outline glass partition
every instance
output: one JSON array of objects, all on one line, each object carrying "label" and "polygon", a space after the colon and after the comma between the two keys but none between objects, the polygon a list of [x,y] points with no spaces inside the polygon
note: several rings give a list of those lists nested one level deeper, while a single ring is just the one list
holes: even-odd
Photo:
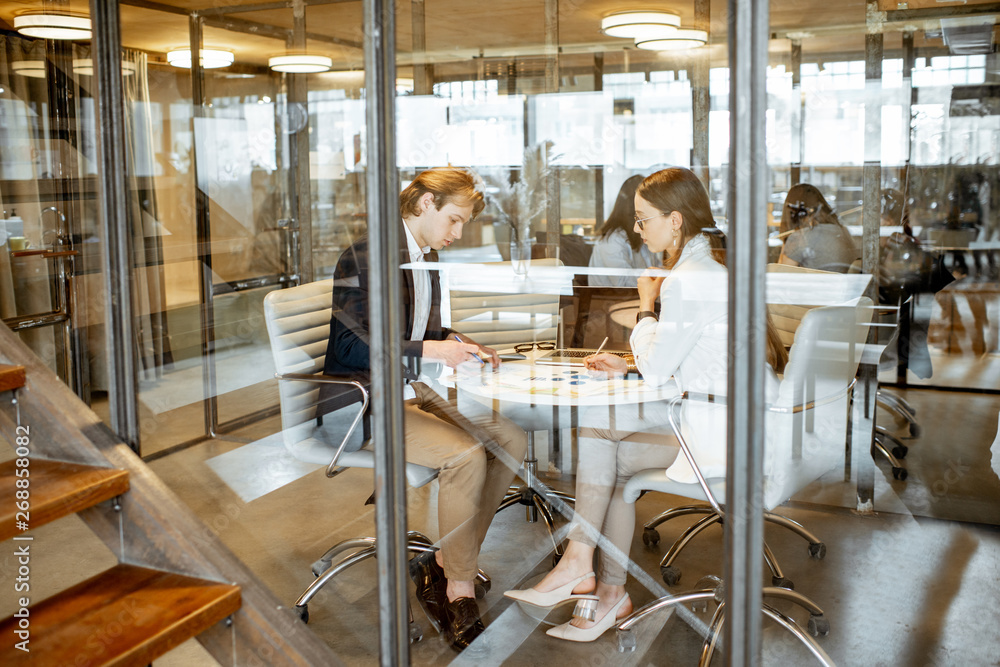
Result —
[{"label": "glass partition", "polygon": [[[482,196],[420,204],[376,221],[366,211],[368,155],[384,138],[367,136],[362,2],[233,3],[191,11],[190,2],[121,3],[130,231],[142,456],[289,607],[328,565],[324,549],[375,531],[364,423],[349,438],[346,470],[329,480],[322,472],[359,410],[354,396],[279,384],[275,372],[335,372],[368,382],[366,234],[394,224],[407,251],[392,257],[407,301],[399,306],[406,356],[377,363],[406,365],[407,435],[412,462],[448,470],[449,456],[426,455],[432,444],[506,439],[506,453],[489,459],[485,481],[456,492],[448,473],[411,478],[407,526],[447,552],[459,541],[471,555],[443,560],[453,579],[480,566],[491,579],[472,583],[486,628],[483,662],[684,661],[699,652],[713,615],[678,605],[634,626],[635,655],[620,657],[614,631],[591,643],[566,643],[543,632],[569,620],[571,605],[552,612],[504,597],[503,591],[555,587],[553,563],[604,535],[600,582],[625,587],[634,608],[723,574],[724,546],[714,520],[661,522],[662,512],[700,502],[669,421],[671,390],[725,396],[727,362],[747,352],[725,346],[728,293],[721,243],[734,239],[729,187],[749,166],[730,164],[731,112],[726,3],[665,2],[685,29],[708,29],[703,47],[655,51],[601,31],[601,19],[629,5],[526,1],[495,4],[396,2],[396,163],[401,191],[430,169],[461,169]],[[810,535],[765,531],[777,567],[761,573],[765,584],[790,585],[823,608],[832,632],[815,640],[837,664],[876,664],[886,653],[872,628],[893,617],[906,644],[897,661],[986,662],[959,625],[975,599],[966,582],[992,582],[987,544],[1000,520],[997,460],[998,243],[1000,111],[993,3],[773,1],[765,85],[752,94],[766,100],[767,290],[772,362],[766,376],[765,508],[803,524]],[[0,30],[0,317],[101,414],[107,413],[107,363],[95,152],[98,131],[89,44],[28,39]],[[297,607],[311,629],[349,661],[374,661],[378,639],[375,567],[350,567]],[[723,502],[725,408],[687,396],[680,425]],[[294,363],[282,360],[267,320],[304,285],[333,313],[315,315],[320,338],[295,330]],[[453,640],[418,594],[410,600],[426,638],[410,647],[413,664],[451,662]],[[775,625],[765,624],[764,663],[807,664],[809,649]],[[230,64],[196,71],[170,65],[168,54],[193,42],[231,55]],[[644,468],[678,484],[626,502],[625,481]],[[328,71],[278,72],[268,60],[293,53],[330,58]],[[650,175],[678,167],[694,176],[681,200]],[[578,364],[599,348],[615,355],[595,374]],[[905,573],[886,594],[875,577],[888,566]],[[909,636],[938,614],[946,619],[930,640]],[[326,346],[331,335],[351,343],[331,365]],[[778,603],[809,634],[809,613]],[[940,568],[951,571],[955,589],[941,592]],[[486,417],[503,426],[503,437],[479,428]],[[668,544],[699,533],[678,556]],[[15,11],[0,4],[0,18],[10,25]],[[611,514],[590,502],[605,496]]]}]

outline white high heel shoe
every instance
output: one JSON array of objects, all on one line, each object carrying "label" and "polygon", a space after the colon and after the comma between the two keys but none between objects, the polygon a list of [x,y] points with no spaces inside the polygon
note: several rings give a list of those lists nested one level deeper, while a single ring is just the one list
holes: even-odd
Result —
[{"label": "white high heel shoe", "polygon": [[[629,598],[627,592],[594,626],[585,629],[574,626],[569,622],[548,629],[546,634],[561,639],[578,642],[593,642],[617,622],[617,613]],[[592,621],[595,621],[597,602],[579,602],[574,612],[573,616]]]},{"label": "white high heel shoe", "polygon": [[582,582],[590,578],[595,578],[595,572],[589,572],[551,591],[541,592],[533,588],[505,591],[504,596],[524,603],[543,608],[551,608],[569,601],[592,600],[597,601],[598,597],[592,594],[572,594],[573,589]]}]

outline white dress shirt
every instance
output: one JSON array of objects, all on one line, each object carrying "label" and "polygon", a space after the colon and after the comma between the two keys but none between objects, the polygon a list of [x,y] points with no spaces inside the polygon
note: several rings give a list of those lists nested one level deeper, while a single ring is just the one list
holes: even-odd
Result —
[{"label": "white dress shirt", "polygon": [[[410,341],[422,341],[425,334],[431,307],[431,286],[429,272],[422,270],[413,270],[412,275],[414,286],[414,297],[413,326],[409,337]],[[420,247],[404,221],[404,227],[410,263],[424,262],[424,255],[431,251],[429,246]]]}]

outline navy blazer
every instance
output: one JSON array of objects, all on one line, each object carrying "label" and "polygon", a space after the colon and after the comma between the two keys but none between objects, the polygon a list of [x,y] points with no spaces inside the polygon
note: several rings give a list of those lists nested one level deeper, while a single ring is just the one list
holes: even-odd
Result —
[{"label": "navy blazer", "polygon": [[[344,251],[337,263],[333,279],[333,312],[331,322],[331,332],[325,360],[325,373],[333,375],[368,375],[370,355],[369,284],[368,238],[366,234]],[[404,325],[401,331],[403,357],[407,367],[406,376],[411,379],[416,377],[415,371],[422,352],[422,342],[409,340],[413,328],[415,297],[412,271],[400,269],[403,317],[401,321]],[[455,332],[441,326],[441,289],[439,272],[432,269],[429,273],[431,286],[431,307],[423,340],[444,340]],[[398,255],[400,264],[410,262],[404,239]],[[424,258],[432,263],[438,260],[436,252],[432,251]]]}]

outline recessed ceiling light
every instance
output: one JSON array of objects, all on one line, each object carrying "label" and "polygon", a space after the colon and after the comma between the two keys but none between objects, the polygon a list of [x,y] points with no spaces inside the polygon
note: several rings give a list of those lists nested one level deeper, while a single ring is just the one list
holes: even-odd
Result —
[{"label": "recessed ceiling light", "polygon": [[707,43],[708,37],[707,31],[691,29],[682,29],[676,31],[669,37],[640,41],[637,40],[636,46],[641,49],[657,51],[682,50],[702,47]]},{"label": "recessed ceiling light", "polygon": [[[199,49],[200,62],[202,69],[209,69],[226,67],[232,65],[235,59],[234,53],[230,51],[218,49],[207,49]],[[167,62],[174,67],[190,69],[192,64],[191,51],[188,47],[184,49],[177,49],[167,53]]]},{"label": "recessed ceiling light", "polygon": [[332,67],[332,59],[325,56],[302,54],[290,54],[286,55],[271,57],[268,62],[270,68],[275,71],[293,73],[317,73],[329,71]]},{"label": "recessed ceiling light", "polygon": [[46,74],[46,66],[44,60],[25,60],[11,63],[11,67],[14,73],[23,76],[31,78],[45,78]]},{"label": "recessed ceiling light", "polygon": [[608,36],[642,40],[653,39],[667,35],[677,29],[681,24],[680,17],[672,12],[652,11],[627,11],[612,14],[603,18],[601,22],[601,30]]},{"label": "recessed ceiling light", "polygon": [[92,36],[90,19],[84,16],[38,12],[33,12],[14,16],[14,28],[21,34],[29,37],[58,40],[89,40]]}]

